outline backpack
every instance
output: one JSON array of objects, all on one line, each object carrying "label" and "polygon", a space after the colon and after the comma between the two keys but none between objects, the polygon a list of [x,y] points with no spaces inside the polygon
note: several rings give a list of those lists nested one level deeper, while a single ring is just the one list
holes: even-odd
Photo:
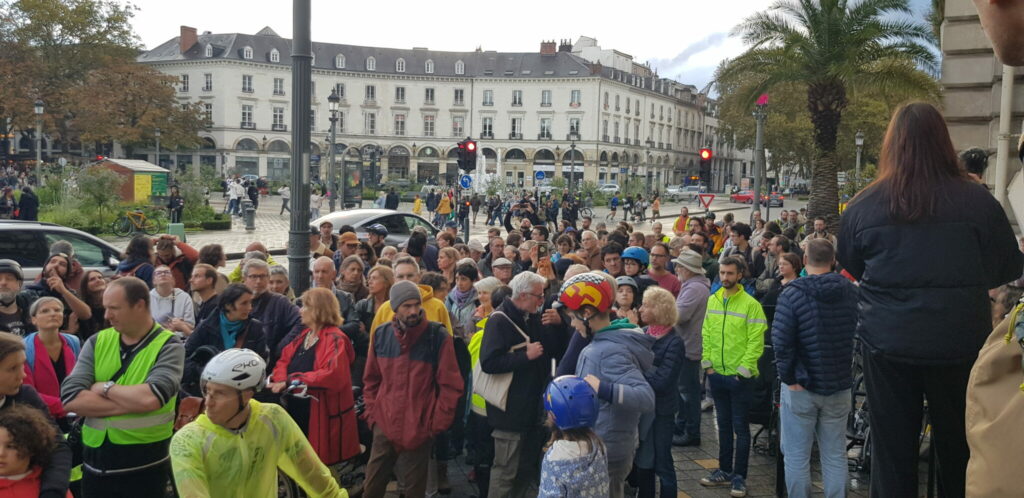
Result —
[{"label": "backpack", "polygon": [[118,272],[110,277],[111,281],[124,277],[134,277],[139,268],[147,262],[143,262],[130,269],[130,270]]},{"label": "backpack", "polygon": [[[24,338],[26,359],[30,370],[34,371],[35,365],[35,349],[34,340],[38,332],[33,332]],[[77,358],[80,352],[81,347],[79,338],[71,334],[61,333],[60,335],[66,340],[75,356]]]}]

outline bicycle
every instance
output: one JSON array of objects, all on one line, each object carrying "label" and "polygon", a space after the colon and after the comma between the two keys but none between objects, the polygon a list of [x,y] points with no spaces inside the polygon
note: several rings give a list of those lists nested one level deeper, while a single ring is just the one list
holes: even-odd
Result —
[{"label": "bicycle", "polygon": [[123,237],[137,233],[144,233],[148,235],[156,235],[162,231],[162,223],[160,219],[155,217],[149,217],[141,210],[136,209],[127,211],[112,224],[112,232],[119,237]]}]

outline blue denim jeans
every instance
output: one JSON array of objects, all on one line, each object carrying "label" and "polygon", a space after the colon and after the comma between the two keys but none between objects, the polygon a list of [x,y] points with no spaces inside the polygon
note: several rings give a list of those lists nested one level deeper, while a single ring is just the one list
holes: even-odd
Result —
[{"label": "blue denim jeans", "polygon": [[691,360],[683,357],[679,374],[678,387],[680,398],[679,408],[675,420],[675,434],[680,435],[685,434],[692,438],[700,439],[701,403],[701,371],[700,360]]},{"label": "blue denim jeans", "polygon": [[748,417],[752,396],[753,380],[740,378],[736,376],[726,376],[716,373],[709,376],[710,391],[714,402],[719,435],[719,468],[726,473],[747,477],[751,439]]},{"label": "blue denim jeans", "polygon": [[796,498],[810,497],[811,493],[810,461],[814,440],[818,442],[825,496],[831,498],[844,497],[846,493],[848,466],[846,451],[846,424],[851,405],[851,394],[849,389],[825,396],[805,390],[793,391],[783,384],[781,391],[781,444],[784,456],[786,484],[789,497]]},{"label": "blue denim jeans", "polygon": [[635,461],[637,469],[650,470],[654,471],[639,478],[648,482],[640,482],[638,498],[653,498],[655,494],[655,475],[661,484],[660,493],[661,498],[675,498],[677,494],[677,478],[672,453],[672,438],[675,425],[672,414],[655,416],[649,431],[641,441]]}]

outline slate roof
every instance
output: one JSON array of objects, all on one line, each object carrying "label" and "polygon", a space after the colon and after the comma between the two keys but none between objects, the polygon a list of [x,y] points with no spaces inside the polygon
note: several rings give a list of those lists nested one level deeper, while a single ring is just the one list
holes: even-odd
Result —
[{"label": "slate roof", "polygon": [[[586,60],[567,52],[558,52],[554,54],[497,52],[492,51],[454,52],[417,49],[401,49],[313,42],[314,69],[335,69],[335,56],[340,53],[345,56],[345,71],[354,72],[458,77],[545,78],[584,76],[591,75],[591,68]],[[198,43],[182,54],[179,49],[179,36],[139,55],[137,61],[144,63],[183,61],[209,59],[204,55],[207,43],[213,47],[213,59],[243,60],[243,50],[247,45],[253,49],[253,62],[291,66],[291,40],[279,36],[267,27],[256,34],[203,34],[198,36]],[[370,55],[376,59],[376,71],[366,71],[365,62]],[[405,73],[396,73],[396,60],[405,58]],[[461,75],[455,73],[456,62],[460,59],[465,65],[465,73]],[[434,61],[434,73],[427,74],[425,68],[427,59]],[[280,56],[279,62],[271,63],[270,52],[276,48]]]}]

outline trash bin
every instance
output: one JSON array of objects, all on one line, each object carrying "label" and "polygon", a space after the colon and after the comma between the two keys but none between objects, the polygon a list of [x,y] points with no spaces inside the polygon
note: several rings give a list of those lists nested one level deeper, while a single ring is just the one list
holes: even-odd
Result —
[{"label": "trash bin", "polygon": [[245,231],[255,231],[255,208],[253,204],[250,200],[247,199],[242,201],[242,214],[245,225]]},{"label": "trash bin", "polygon": [[180,242],[187,242],[186,237],[184,223],[169,223],[168,225],[167,234],[176,236]]}]

